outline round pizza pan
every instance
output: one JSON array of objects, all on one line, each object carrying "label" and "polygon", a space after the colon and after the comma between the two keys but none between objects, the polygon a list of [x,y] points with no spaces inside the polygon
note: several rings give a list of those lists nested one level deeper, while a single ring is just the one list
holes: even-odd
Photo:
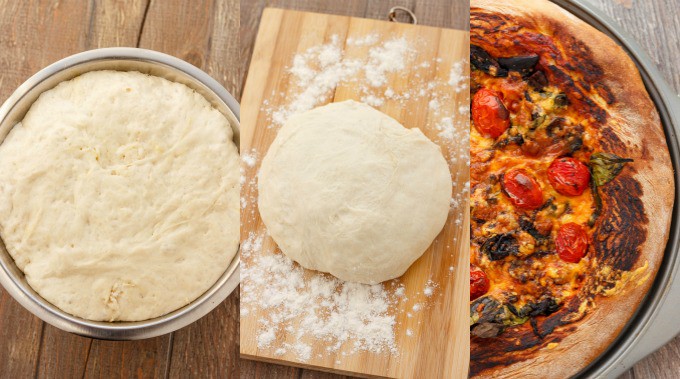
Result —
[{"label": "round pizza pan", "polygon": [[[103,48],[84,52],[67,57],[43,69],[24,82],[5,102],[0,108],[0,144],[12,128],[21,120],[39,95],[60,83],[89,71],[100,70],[138,71],[184,84],[202,95],[229,120],[234,132],[234,142],[239,146],[240,107],[238,103],[225,88],[200,69],[180,59],[156,51],[134,48]],[[183,327],[201,318],[223,301],[232,293],[239,283],[239,253],[234,257],[226,270],[213,286],[197,299],[185,306],[168,314],[148,320],[135,322],[101,322],[86,320],[66,313],[45,300],[30,287],[23,273],[16,265],[0,238],[0,282],[10,295],[29,311],[46,322],[65,331],[93,338],[117,340],[128,340],[148,338],[168,333]]]},{"label": "round pizza pan", "polygon": [[650,59],[637,43],[610,19],[586,0],[550,0],[610,37],[626,51],[637,65],[648,92],[655,104],[661,119],[673,165],[676,185],[675,198],[670,233],[663,260],[654,282],[644,301],[623,331],[606,352],[584,369],[578,376],[585,378],[616,378],[645,356],[663,346],[680,332],[680,324],[676,321],[680,308],[680,280],[680,260],[677,255],[680,247],[680,206],[680,198],[677,185],[680,181],[680,147],[678,136],[680,129],[680,100],[667,84]]}]

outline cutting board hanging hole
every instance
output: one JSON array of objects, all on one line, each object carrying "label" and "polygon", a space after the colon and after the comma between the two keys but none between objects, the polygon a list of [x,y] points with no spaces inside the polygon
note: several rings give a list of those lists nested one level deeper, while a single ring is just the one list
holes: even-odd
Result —
[{"label": "cutting board hanging hole", "polygon": [[414,13],[409,9],[405,7],[399,6],[393,6],[389,11],[388,16],[388,20],[392,22],[403,22],[398,19],[398,15],[404,15],[408,16],[409,21],[406,23],[417,24],[417,19]]}]

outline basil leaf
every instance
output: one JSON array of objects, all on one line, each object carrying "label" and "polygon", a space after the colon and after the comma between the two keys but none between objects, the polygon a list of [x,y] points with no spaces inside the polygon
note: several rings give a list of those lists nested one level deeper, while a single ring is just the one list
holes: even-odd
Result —
[{"label": "basil leaf", "polygon": [[592,155],[590,159],[590,165],[593,181],[596,186],[601,186],[613,180],[622,170],[625,164],[625,163],[634,161],[632,159],[624,158],[608,153],[599,152]]}]

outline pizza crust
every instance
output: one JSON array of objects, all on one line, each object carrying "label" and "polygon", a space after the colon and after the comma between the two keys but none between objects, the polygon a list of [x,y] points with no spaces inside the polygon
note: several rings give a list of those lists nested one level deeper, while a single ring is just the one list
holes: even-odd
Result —
[{"label": "pizza crust", "polygon": [[[639,190],[646,220],[618,220],[639,233],[641,227],[646,230],[646,239],[637,247],[638,257],[632,260],[631,270],[644,270],[644,274],[624,286],[619,293],[611,297],[596,296],[594,308],[581,320],[555,330],[561,341],[547,348],[548,342],[525,359],[503,366],[484,368],[482,362],[472,362],[471,373],[477,372],[477,377],[490,377],[507,378],[519,375],[524,378],[568,377],[578,373],[608,348],[634,314],[651,286],[662,259],[668,238],[674,199],[674,186],[673,171],[663,130],[657,111],[646,90],[635,65],[622,48],[605,35],[561,8],[547,1],[506,0],[502,2],[486,0],[471,0],[471,14],[500,14],[516,20],[518,24],[531,26],[548,35],[557,34],[559,41],[565,42],[571,39],[585,43],[594,63],[603,70],[603,84],[609,88],[616,101],[608,107],[609,118],[607,124],[617,128],[613,132],[622,143],[613,143],[608,152],[634,159],[614,181],[621,181],[627,184],[618,189],[629,195]],[[617,199],[603,193],[604,206],[601,220],[608,210],[615,208]],[[637,181],[639,188],[630,188],[629,184]],[[476,345],[473,340],[470,348],[474,350]],[[508,361],[513,362],[512,356],[508,354]],[[474,25],[471,32],[474,36]]]}]

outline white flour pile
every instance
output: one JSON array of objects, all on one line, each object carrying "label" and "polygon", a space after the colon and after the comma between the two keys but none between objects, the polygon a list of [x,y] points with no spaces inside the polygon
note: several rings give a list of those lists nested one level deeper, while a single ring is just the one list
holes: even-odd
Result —
[{"label": "white flour pile", "polygon": [[[242,273],[241,317],[247,317],[252,307],[268,310],[268,319],[258,320],[261,326],[257,339],[259,349],[276,346],[275,355],[281,355],[290,350],[295,352],[300,360],[311,359],[311,345],[304,341],[311,338],[328,342],[327,352],[336,352],[351,339],[352,351],[396,352],[394,330],[395,323],[394,306],[405,297],[387,296],[401,286],[396,280],[384,285],[367,285],[340,281],[331,276],[318,273],[310,273],[305,277],[305,270],[282,254],[262,251],[264,236],[251,234],[242,246],[242,255],[249,263]],[[277,334],[285,331],[294,336],[295,343],[277,341]],[[299,323],[292,322],[299,319]]]},{"label": "white flour pile", "polygon": [[[415,320],[408,321],[442,296],[439,284],[432,280],[410,293],[415,293],[412,299],[407,298],[405,287],[398,279],[374,285],[343,282],[329,275],[305,270],[278,251],[266,232],[251,232],[241,246],[243,268],[241,274],[241,318],[258,317],[257,345],[259,349],[271,349],[274,355],[292,354],[299,362],[340,352],[342,356],[367,351],[398,356],[395,331],[398,313],[406,316],[402,332],[408,337],[414,337]],[[441,146],[445,156],[452,167],[465,163],[469,166],[469,108],[467,98],[462,99],[460,108],[450,109],[450,98],[466,90],[468,85],[464,60],[445,67],[440,59],[421,60],[415,47],[424,45],[428,41],[410,41],[403,38],[383,38],[375,33],[358,38],[348,38],[344,45],[335,35],[329,43],[315,46],[293,57],[288,73],[292,89],[287,93],[272,93],[261,109],[270,119],[270,128],[278,128],[293,114],[311,109],[328,102],[339,85],[349,85],[361,94],[359,100],[376,107],[395,101],[406,110],[425,99],[431,124],[420,128],[438,131],[427,135]],[[242,156],[242,222],[257,218],[257,172],[263,152],[252,150]],[[450,219],[460,225],[469,187],[467,170],[453,169],[453,183],[468,182],[461,188],[454,188]],[[409,88],[402,90],[390,87],[390,78],[409,76]],[[345,49],[364,48],[361,60],[347,55]],[[312,351],[313,341],[325,340],[325,351]],[[431,79],[434,67],[445,73],[445,78]],[[464,125],[453,124],[461,118]],[[286,104],[276,108],[269,104]],[[446,271],[452,276],[453,266]]]}]

